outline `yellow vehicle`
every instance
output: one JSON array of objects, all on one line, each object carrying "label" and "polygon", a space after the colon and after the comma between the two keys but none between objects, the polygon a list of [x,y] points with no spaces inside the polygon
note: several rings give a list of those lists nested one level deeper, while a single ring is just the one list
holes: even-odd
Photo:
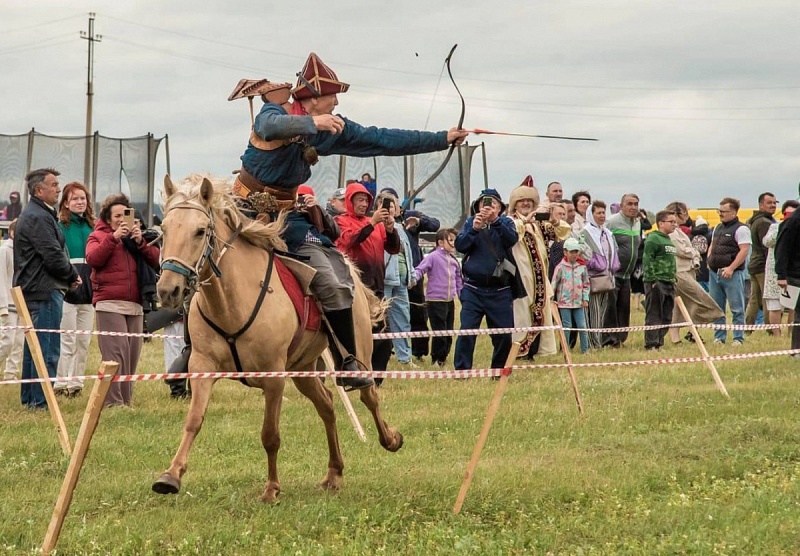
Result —
[{"label": "yellow vehicle", "polygon": [[[708,223],[710,229],[713,229],[720,221],[717,208],[703,208],[699,209],[689,209],[689,214],[693,222],[698,216],[702,216],[704,220]],[[738,217],[740,221],[744,223],[752,216],[754,212],[758,210],[757,208],[740,208],[738,212]],[[773,217],[778,221],[783,221],[783,214],[777,209]]]}]

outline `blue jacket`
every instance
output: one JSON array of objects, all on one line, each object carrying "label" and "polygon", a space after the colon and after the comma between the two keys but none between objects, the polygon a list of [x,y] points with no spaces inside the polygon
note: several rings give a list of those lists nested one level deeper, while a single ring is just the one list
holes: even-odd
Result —
[{"label": "blue jacket", "polygon": [[485,287],[503,287],[509,285],[500,278],[492,276],[499,262],[508,256],[506,252],[519,240],[514,221],[508,217],[501,215],[491,225],[479,231],[473,228],[474,216],[470,216],[455,241],[455,246],[458,251],[463,254],[462,271],[465,283],[476,286]]},{"label": "blue jacket", "polygon": [[[358,157],[411,155],[448,149],[447,131],[432,132],[365,127],[344,117],[344,130],[338,134],[322,131],[317,131],[311,116],[289,115],[283,107],[277,104],[265,103],[256,117],[253,130],[261,138],[268,141],[300,137],[309,145],[315,147],[320,156],[339,154]],[[302,158],[303,142],[295,141],[271,150],[261,150],[249,143],[241,159],[243,168],[260,182],[277,188],[292,189],[308,181],[311,176],[310,166]]]},{"label": "blue jacket", "polygon": [[413,273],[414,267],[412,260],[412,254],[408,235],[401,224],[396,224],[395,229],[399,237],[401,245],[401,249],[406,259],[407,273],[405,283],[401,279],[398,262],[399,254],[390,254],[384,251],[384,262],[386,266],[385,277],[385,285],[396,286],[406,286],[413,285],[414,279]]}]

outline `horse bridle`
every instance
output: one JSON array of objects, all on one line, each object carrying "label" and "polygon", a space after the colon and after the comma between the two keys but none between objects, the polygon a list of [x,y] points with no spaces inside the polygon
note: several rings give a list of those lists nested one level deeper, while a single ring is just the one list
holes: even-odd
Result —
[{"label": "horse bridle", "polygon": [[[160,267],[162,271],[173,271],[187,278],[187,288],[194,293],[201,287],[210,283],[212,276],[200,282],[199,278],[204,266],[208,264],[214,276],[221,277],[221,271],[219,267],[219,262],[242,230],[242,223],[238,224],[228,241],[221,241],[216,234],[215,227],[215,220],[211,209],[192,201],[182,201],[169,208],[168,212],[177,208],[187,208],[200,211],[209,219],[209,224],[206,229],[204,240],[206,245],[203,253],[194,266],[179,257],[169,257],[162,260]],[[215,262],[213,255],[219,242],[225,243]]]}]

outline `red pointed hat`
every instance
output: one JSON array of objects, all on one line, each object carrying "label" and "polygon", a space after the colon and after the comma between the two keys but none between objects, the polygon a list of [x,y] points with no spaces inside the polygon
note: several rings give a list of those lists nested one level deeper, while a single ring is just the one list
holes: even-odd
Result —
[{"label": "red pointed hat", "polygon": [[345,93],[349,88],[349,84],[339,81],[336,73],[323,62],[316,53],[312,52],[309,56],[302,70],[297,74],[298,80],[296,85],[292,92],[294,98],[299,100],[311,98],[315,98],[326,95]]},{"label": "red pointed hat", "polygon": [[533,179],[531,175],[527,175],[520,185],[522,186],[533,187],[535,188],[535,184]]}]

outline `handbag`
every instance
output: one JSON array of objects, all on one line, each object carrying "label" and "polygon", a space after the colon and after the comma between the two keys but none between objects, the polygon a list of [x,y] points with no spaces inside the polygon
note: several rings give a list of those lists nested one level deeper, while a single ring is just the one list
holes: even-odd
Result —
[{"label": "handbag", "polygon": [[616,288],[614,278],[608,271],[594,276],[589,276],[590,284],[590,293],[600,293],[610,291]]}]

